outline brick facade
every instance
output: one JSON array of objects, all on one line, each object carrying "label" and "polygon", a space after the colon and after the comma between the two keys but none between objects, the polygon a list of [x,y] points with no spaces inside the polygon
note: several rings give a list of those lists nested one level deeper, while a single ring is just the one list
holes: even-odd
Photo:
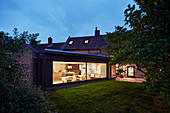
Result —
[{"label": "brick facade", "polygon": [[19,62],[21,66],[21,73],[24,75],[21,77],[23,81],[27,82],[29,86],[33,86],[35,83],[36,70],[35,67],[35,59],[34,61],[35,52],[33,50],[29,49],[24,53],[22,54],[20,59]]}]

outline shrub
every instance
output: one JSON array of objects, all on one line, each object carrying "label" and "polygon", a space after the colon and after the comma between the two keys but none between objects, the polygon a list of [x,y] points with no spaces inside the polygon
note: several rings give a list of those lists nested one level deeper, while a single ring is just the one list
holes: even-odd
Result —
[{"label": "shrub", "polygon": [[20,58],[19,55],[15,55],[18,53],[24,52],[24,48],[23,48],[22,44],[27,42],[29,38],[32,41],[36,42],[36,37],[39,35],[30,34],[29,36],[26,31],[22,34],[18,34],[20,33],[15,28],[14,30],[14,37],[10,37],[8,33],[0,32],[0,82],[0,106],[1,104],[0,112],[3,113],[19,112],[28,113],[36,112],[37,113],[44,113],[51,112],[50,110],[52,105],[49,100],[47,92],[43,92],[40,88],[33,87],[29,87],[21,81],[21,76],[23,76],[20,69],[21,65],[19,63],[18,59]]},{"label": "shrub", "polygon": [[44,113],[50,112],[50,109],[52,105],[49,101],[48,94],[47,92],[42,92],[40,88],[32,87],[34,88],[27,87],[23,86],[25,87],[18,86],[10,83],[4,83],[4,81],[2,80],[0,80],[1,93],[0,94],[1,107],[0,111],[1,113],[18,112],[25,112],[25,113],[29,112]]}]

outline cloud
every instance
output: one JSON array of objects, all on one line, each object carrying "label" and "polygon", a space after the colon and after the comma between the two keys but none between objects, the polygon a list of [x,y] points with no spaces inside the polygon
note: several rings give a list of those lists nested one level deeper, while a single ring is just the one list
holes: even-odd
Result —
[{"label": "cloud", "polygon": [[69,35],[73,36],[94,35],[94,30],[97,26],[101,31],[102,34],[105,34],[107,32],[111,32],[114,30],[114,26],[119,25],[123,25],[124,15],[123,13],[129,3],[133,3],[132,1],[126,0],[121,0],[117,1],[111,0],[42,0],[0,0],[0,16],[1,14],[0,23],[0,30],[4,30],[8,32],[13,30],[12,29],[16,27],[21,31],[29,31],[29,33],[40,33],[39,39],[43,42],[47,42],[47,38],[51,36],[55,42],[63,42],[67,39]]}]

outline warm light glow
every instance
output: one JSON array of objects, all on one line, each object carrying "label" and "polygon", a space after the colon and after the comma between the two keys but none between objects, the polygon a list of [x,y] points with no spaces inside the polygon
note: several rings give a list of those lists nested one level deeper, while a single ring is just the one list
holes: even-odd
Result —
[{"label": "warm light glow", "polygon": [[123,66],[123,70],[125,71],[126,70],[126,66]]},{"label": "warm light glow", "polygon": [[73,44],[73,41],[70,41],[69,43],[70,45]]},{"label": "warm light glow", "polygon": [[94,77],[94,74],[91,74],[91,77]]},{"label": "warm light glow", "polygon": [[72,66],[68,66],[68,69],[72,69]]},{"label": "warm light glow", "polygon": [[84,44],[85,42],[87,44],[89,41],[90,40],[85,40]]},{"label": "warm light glow", "polygon": [[107,76],[106,63],[94,63],[78,62],[71,62],[57,61],[53,61],[53,84],[58,84],[72,82],[88,80],[94,79],[105,78],[107,77],[106,74]]},{"label": "warm light glow", "polygon": [[63,62],[57,61],[53,61],[53,63],[57,63],[64,64],[84,64],[84,62]]},{"label": "warm light glow", "polygon": [[134,67],[130,66],[129,68],[128,66],[128,76],[134,76]]}]

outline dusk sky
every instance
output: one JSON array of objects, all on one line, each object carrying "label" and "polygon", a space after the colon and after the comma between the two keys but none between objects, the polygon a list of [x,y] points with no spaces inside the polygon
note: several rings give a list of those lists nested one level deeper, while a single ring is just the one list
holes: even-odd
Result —
[{"label": "dusk sky", "polygon": [[80,36],[89,36],[94,35],[94,31],[96,26],[100,30],[101,34],[106,34],[106,32],[113,32],[116,25],[120,25],[120,26],[124,25],[124,11],[127,7],[128,4],[134,4],[133,0],[0,0],[0,31],[4,31],[7,32],[12,33],[13,28],[18,28],[19,32],[27,31],[30,33],[40,33],[38,39],[42,41],[41,43],[47,43],[48,37],[52,37],[54,43],[61,42],[65,42],[69,36],[73,37]]}]

